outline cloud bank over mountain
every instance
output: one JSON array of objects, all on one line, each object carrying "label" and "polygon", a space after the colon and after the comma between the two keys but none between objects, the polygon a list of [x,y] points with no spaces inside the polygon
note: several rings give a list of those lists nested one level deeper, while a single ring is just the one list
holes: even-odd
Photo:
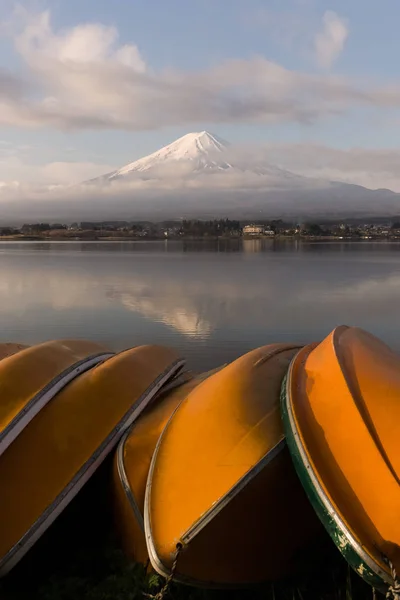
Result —
[{"label": "cloud bank over mountain", "polygon": [[[3,215],[10,219],[71,220],[140,219],[160,220],[164,219],[225,217],[254,219],[283,217],[294,218],[310,216],[327,217],[396,214],[400,213],[400,195],[388,190],[373,190],[360,186],[333,180],[318,161],[314,161],[313,171],[307,177],[279,166],[279,155],[284,149],[275,148],[275,161],[269,162],[274,152],[260,151],[256,154],[230,145],[213,134],[204,131],[187,134],[150,155],[88,181],[76,185],[24,186],[17,182],[0,188],[0,205]],[[291,160],[296,164],[296,151]]]}]

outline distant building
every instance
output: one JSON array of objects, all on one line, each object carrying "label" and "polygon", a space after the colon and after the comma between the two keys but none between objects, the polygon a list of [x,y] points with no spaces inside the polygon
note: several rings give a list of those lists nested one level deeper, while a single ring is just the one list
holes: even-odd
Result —
[{"label": "distant building", "polygon": [[265,226],[263,225],[248,225],[244,226],[242,231],[244,236],[245,235],[264,235],[265,233]]}]

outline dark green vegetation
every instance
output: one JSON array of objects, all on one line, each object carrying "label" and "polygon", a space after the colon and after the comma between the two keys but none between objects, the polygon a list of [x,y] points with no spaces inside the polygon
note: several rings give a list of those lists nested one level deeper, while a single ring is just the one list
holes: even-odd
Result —
[{"label": "dark green vegetation", "polygon": [[[0,583],[0,600],[126,600],[145,599],[144,593],[156,594],[164,583],[157,575],[146,575],[142,566],[131,564],[124,556],[114,535],[112,512],[112,499],[107,492],[109,485],[110,462],[109,460],[11,574]],[[231,591],[199,590],[173,584],[168,597],[178,600],[359,600],[372,597],[372,590],[354,573],[350,570],[327,535],[312,555],[307,554],[303,559],[302,576],[294,580],[264,586],[260,589]],[[268,540],[272,553],[274,540]]]},{"label": "dark green vegetation", "polygon": [[[40,576],[34,576],[19,568],[19,578],[11,577],[0,585],[0,596],[2,600],[132,600],[145,598],[144,594],[156,594],[162,586],[163,582],[157,575],[146,575],[143,566],[129,564],[115,544],[103,544],[102,546],[86,544],[77,548],[66,563],[50,570],[44,560],[40,567]],[[177,600],[328,600],[351,600],[372,599],[372,591],[345,564],[332,555],[330,564],[324,570],[318,560],[315,566],[321,569],[297,581],[292,581],[271,585],[265,585],[262,589],[221,591],[196,589],[178,585],[172,585],[167,597]]]},{"label": "dark green vegetation", "polygon": [[25,224],[19,228],[7,226],[0,227],[0,235],[1,239],[56,240],[114,240],[205,239],[233,238],[250,237],[243,228],[247,225],[260,225],[265,229],[265,233],[256,233],[257,237],[278,237],[325,239],[400,239],[400,223],[397,218],[393,220],[376,218],[374,221],[358,222],[352,220],[333,222],[286,222],[280,219],[249,222],[244,220],[216,219],[207,220],[187,219],[154,223],[147,221],[113,221],[73,223],[69,225],[58,223],[39,223]]}]

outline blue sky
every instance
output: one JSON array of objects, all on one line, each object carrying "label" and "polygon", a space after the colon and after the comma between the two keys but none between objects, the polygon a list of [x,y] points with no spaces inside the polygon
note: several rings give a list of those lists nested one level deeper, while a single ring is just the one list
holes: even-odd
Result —
[{"label": "blue sky", "polygon": [[[367,0],[278,0],[273,1],[249,0],[112,0],[39,0],[18,3],[0,0],[0,182],[9,180],[63,183],[97,175],[110,167],[119,166],[151,152],[189,131],[207,129],[234,143],[277,144],[330,148],[345,152],[356,147],[381,161],[381,151],[398,151],[400,127],[400,37],[398,33],[400,10],[399,0],[385,0],[384,4]],[[376,162],[383,173],[386,165]]]}]

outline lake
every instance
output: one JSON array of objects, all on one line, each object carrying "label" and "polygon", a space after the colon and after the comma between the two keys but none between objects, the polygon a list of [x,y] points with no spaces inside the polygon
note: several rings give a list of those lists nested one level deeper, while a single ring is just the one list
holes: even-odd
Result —
[{"label": "lake", "polygon": [[141,344],[157,343],[175,347],[188,359],[189,367],[205,370],[231,360],[253,348],[276,341],[310,342],[321,339],[339,324],[358,325],[377,335],[400,351],[399,321],[400,309],[400,242],[330,242],[254,240],[203,242],[0,242],[0,340],[32,343],[59,338],[85,338],[103,342],[115,350]]}]

